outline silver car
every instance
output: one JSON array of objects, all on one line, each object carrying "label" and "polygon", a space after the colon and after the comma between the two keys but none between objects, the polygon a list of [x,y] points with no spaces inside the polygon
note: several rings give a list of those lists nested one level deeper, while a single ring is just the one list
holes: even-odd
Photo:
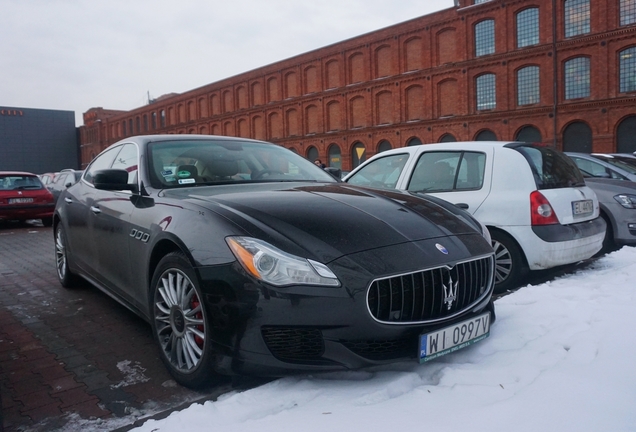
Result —
[{"label": "silver car", "polygon": [[607,154],[592,154],[572,152],[565,152],[575,163],[582,172],[589,177],[608,178],[620,180],[636,181],[636,166],[626,162],[615,156]]},{"label": "silver car", "polygon": [[594,190],[597,196],[601,210],[601,215],[605,220],[607,224],[606,236],[603,245],[602,253],[614,250],[624,245],[636,245],[636,183],[630,181],[602,178],[587,177],[585,180],[587,186]]}]

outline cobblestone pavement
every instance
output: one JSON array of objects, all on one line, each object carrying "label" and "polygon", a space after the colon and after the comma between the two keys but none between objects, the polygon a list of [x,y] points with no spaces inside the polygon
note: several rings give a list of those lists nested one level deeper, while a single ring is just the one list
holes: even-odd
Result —
[{"label": "cobblestone pavement", "polygon": [[148,418],[165,416],[172,410],[184,407],[195,401],[209,400],[232,389],[229,381],[199,393],[180,386],[172,380],[161,361],[148,324],[89,284],[77,289],[68,290],[61,287],[56,277],[52,229],[33,224],[0,224],[0,400],[1,406],[0,431],[9,432],[17,431],[126,430]]}]

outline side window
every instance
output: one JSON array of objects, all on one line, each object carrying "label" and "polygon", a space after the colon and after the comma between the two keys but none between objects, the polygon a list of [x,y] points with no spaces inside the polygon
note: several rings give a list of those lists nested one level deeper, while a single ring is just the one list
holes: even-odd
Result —
[{"label": "side window", "polygon": [[408,159],[408,154],[397,154],[377,159],[369,163],[353,175],[347,182],[354,185],[382,188],[395,188],[400,175]]},{"label": "side window", "polygon": [[423,153],[416,165],[407,189],[414,192],[421,191],[432,192],[470,190],[480,189],[483,185],[485,168],[485,154],[477,152],[469,152],[453,151],[451,152],[429,152]]},{"label": "side window", "polygon": [[126,144],[117,155],[112,165],[112,169],[125,169],[128,173],[128,182],[129,184],[137,182],[138,163],[138,154],[136,145],[132,144]]},{"label": "side window", "polygon": [[84,176],[84,180],[92,184],[95,171],[106,169],[110,168],[116,155],[122,149],[119,146],[108,150],[101,154],[96,157],[86,170]]},{"label": "side window", "polygon": [[624,179],[624,177],[614,171],[607,168],[603,165],[583,158],[574,157],[572,158],[579,169],[585,174],[595,177],[613,178],[620,179]]},{"label": "side window", "polygon": [[484,178],[486,157],[484,153],[470,152],[464,152],[460,163],[456,181],[455,190],[478,190],[483,186]]}]

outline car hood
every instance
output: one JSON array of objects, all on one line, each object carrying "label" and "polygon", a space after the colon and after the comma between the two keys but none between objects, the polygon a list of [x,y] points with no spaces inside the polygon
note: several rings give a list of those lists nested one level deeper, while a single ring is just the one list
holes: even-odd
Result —
[{"label": "car hood", "polygon": [[586,178],[585,181],[587,186],[589,186],[597,195],[599,201],[604,202],[617,203],[613,199],[614,196],[618,194],[636,194],[636,182],[624,180],[600,178]]},{"label": "car hood", "polygon": [[290,242],[323,262],[328,262],[344,255],[410,242],[446,237],[455,237],[463,235],[481,236],[475,229],[437,203],[399,191],[367,189],[344,184],[271,183],[261,184],[204,187],[165,191],[166,196],[177,196],[222,215],[233,222],[249,235],[269,241],[280,247],[284,245],[289,253],[301,253],[289,249]]}]

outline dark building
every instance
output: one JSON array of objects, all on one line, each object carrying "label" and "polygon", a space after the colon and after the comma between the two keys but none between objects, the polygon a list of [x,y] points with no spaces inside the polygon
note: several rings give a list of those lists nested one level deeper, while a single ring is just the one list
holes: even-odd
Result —
[{"label": "dark building", "polygon": [[67,168],[78,168],[80,164],[78,148],[78,135],[75,123],[75,112],[69,111],[7,107],[0,107],[0,170],[26,171],[36,173],[55,172]]},{"label": "dark building", "polygon": [[142,107],[129,111],[102,115],[98,109],[85,112],[85,127],[81,127],[82,161],[83,165],[108,145],[129,135],[158,133],[230,135],[270,140],[310,158],[347,170],[383,149],[433,142],[467,140],[516,140],[544,142],[566,151],[633,152],[636,147],[636,0],[456,0],[453,7],[303,54],[177,95],[170,94]]}]

